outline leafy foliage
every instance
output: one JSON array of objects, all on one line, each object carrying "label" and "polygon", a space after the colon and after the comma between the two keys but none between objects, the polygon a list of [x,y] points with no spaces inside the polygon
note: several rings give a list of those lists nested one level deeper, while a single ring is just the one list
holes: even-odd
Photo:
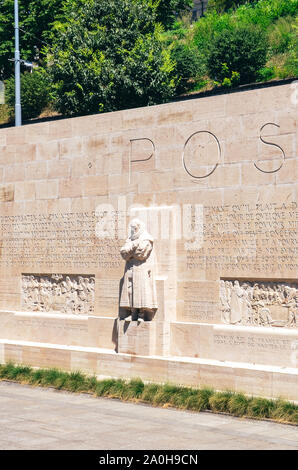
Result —
[{"label": "leafy foliage", "polygon": [[[40,115],[41,111],[47,106],[50,100],[50,85],[48,76],[44,70],[40,68],[32,73],[25,73],[21,75],[21,93],[22,115],[23,119],[27,119],[34,118]],[[14,117],[15,91],[15,82],[14,77],[12,77],[6,81],[5,96],[6,103],[10,108],[10,116]]]},{"label": "leafy foliage", "polygon": [[257,73],[257,81],[262,81],[260,82],[267,81],[268,81],[274,78],[275,76],[275,72],[273,67],[262,67]]},{"label": "leafy foliage", "polygon": [[289,48],[294,34],[295,22],[297,23],[297,19],[290,16],[285,17],[281,17],[268,28],[268,35],[270,46],[270,50],[271,54],[277,54],[286,52]]},{"label": "leafy foliage", "polygon": [[298,7],[298,0],[260,0],[255,3],[241,6],[235,11],[234,16],[237,22],[248,25],[253,24],[260,26],[261,28],[265,30],[274,22],[280,18],[288,16],[293,16],[297,15]]},{"label": "leafy foliage", "polygon": [[289,47],[289,54],[288,58],[285,63],[285,71],[287,75],[288,76],[297,77],[298,75],[298,18],[296,18],[296,21],[294,25],[293,24],[293,29],[291,33]]},{"label": "leafy foliage", "polygon": [[215,86],[222,86],[227,88],[238,85],[240,81],[240,73],[229,69],[227,63],[223,63],[221,69],[221,71],[219,79],[214,81]]},{"label": "leafy foliage", "polygon": [[208,5],[208,11],[215,11],[220,14],[227,11],[231,9],[234,9],[238,7],[243,4],[251,3],[255,3],[258,1],[256,0],[209,0]]},{"label": "leafy foliage", "polygon": [[[271,70],[273,77],[283,78],[298,77],[298,17],[295,18],[287,17],[288,21],[287,26],[278,21],[275,23],[277,30],[281,33],[273,36],[273,31],[271,28],[269,33],[270,55],[269,59],[266,65],[266,68]],[[277,54],[275,50],[282,50],[283,52]],[[263,71],[261,69],[258,73],[263,75]],[[269,70],[264,72],[269,75]],[[285,46],[285,41],[289,45]]]},{"label": "leafy foliage", "polygon": [[[62,6],[63,0],[19,0],[19,25],[21,29],[20,34],[20,51],[22,59],[42,63],[43,56],[41,52],[44,42],[42,41],[48,41],[52,22],[62,14]],[[1,0],[0,5],[0,80],[10,77],[13,73],[14,63],[8,60],[14,58],[14,0]]]},{"label": "leafy foliage", "polygon": [[[258,28],[262,30],[268,44],[268,62],[255,71],[253,80],[267,80],[275,77],[284,78],[297,75],[297,31],[296,27],[298,7],[298,0],[260,0],[253,2],[247,2],[235,9],[219,14],[213,9],[207,13],[205,17],[196,22],[192,29],[193,38],[192,42],[200,51],[205,58],[206,66],[210,52],[210,45],[216,41],[220,43],[222,34],[224,42],[227,35],[244,28]],[[237,74],[239,70],[225,57],[217,57],[221,60],[217,65],[216,81],[215,85],[228,86],[237,84]],[[245,83],[243,73],[241,78],[239,83]],[[252,60],[253,51],[247,53]],[[212,0],[209,1],[212,7]],[[247,48],[251,46],[247,43]]]},{"label": "leafy foliage", "polygon": [[199,52],[198,48],[182,43],[177,42],[174,46],[171,53],[173,59],[176,63],[175,70],[177,75],[179,79],[176,90],[179,94],[187,91],[193,86],[193,81],[198,77],[204,74],[205,70],[204,65],[204,60]]},{"label": "leafy foliage", "polygon": [[255,80],[259,69],[265,65],[268,47],[265,35],[260,28],[254,27],[243,27],[228,30],[215,37],[210,46],[210,50],[207,62],[208,70],[211,77],[216,80],[223,81],[226,77],[226,68],[230,71],[239,74],[239,83],[248,83]]},{"label": "leafy foliage", "polygon": [[52,79],[56,86],[56,99],[57,109],[65,115],[80,115],[148,105],[167,101],[175,92],[174,63],[171,58],[169,49],[164,47],[161,38],[161,26],[156,23],[156,5],[150,0],[91,0],[85,1],[69,1],[67,7],[68,22],[62,23],[56,21],[53,34],[53,47],[46,50]]},{"label": "leafy foliage", "polygon": [[249,3],[241,6],[234,11],[228,12],[220,15],[213,11],[209,13],[203,18],[202,18],[194,25],[193,40],[199,49],[207,53],[209,49],[210,42],[216,35],[220,34],[226,30],[230,30],[241,26],[245,26],[257,25],[265,31],[276,21],[281,17],[296,16],[298,9],[298,0],[260,0],[256,3]]},{"label": "leafy foliage", "polygon": [[[208,13],[192,25],[184,13],[193,4],[193,0],[99,0],[19,0],[21,35],[20,33],[21,58],[38,63],[42,68],[49,67],[55,88],[55,101],[59,112],[69,116],[141,106],[169,101],[174,94],[203,89],[211,89],[216,85],[228,87],[254,80],[265,81],[274,78],[296,77],[298,73],[297,42],[297,22],[298,0],[209,0]],[[13,75],[13,62],[8,61],[14,54],[13,0],[1,0],[0,5],[0,81]],[[22,85],[27,96],[22,96],[24,117],[37,115],[43,100],[43,92],[31,77],[32,93],[27,85]],[[240,44],[241,31],[246,29],[262,31],[269,44],[266,64],[262,58],[262,52],[255,40],[250,48],[249,39]],[[37,110],[27,113],[26,108],[37,90],[41,90],[41,99],[36,98]],[[0,105],[0,120],[7,121],[7,105]],[[14,85],[8,85],[8,95],[14,96]],[[214,46],[218,41],[219,50],[214,52]],[[236,56],[232,59],[229,49],[233,50]],[[231,49],[226,37],[232,38]]]}]

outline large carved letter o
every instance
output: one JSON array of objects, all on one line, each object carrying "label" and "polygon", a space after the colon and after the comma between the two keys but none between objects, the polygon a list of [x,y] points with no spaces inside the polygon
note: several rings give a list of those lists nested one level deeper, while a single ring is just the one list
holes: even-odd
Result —
[{"label": "large carved letter o", "polygon": [[[182,160],[183,166],[186,172],[193,178],[200,179],[205,178],[211,175],[216,169],[221,159],[221,149],[220,144],[218,139],[214,134],[209,131],[204,130],[202,131],[198,131],[192,134],[186,141],[184,145],[182,156]],[[201,133],[206,133],[212,136],[215,140],[217,144],[219,153],[219,162],[215,164],[214,168],[207,174],[203,176],[197,176],[192,174],[188,169],[185,162],[185,151],[186,147],[189,142],[196,134],[200,134]]]}]

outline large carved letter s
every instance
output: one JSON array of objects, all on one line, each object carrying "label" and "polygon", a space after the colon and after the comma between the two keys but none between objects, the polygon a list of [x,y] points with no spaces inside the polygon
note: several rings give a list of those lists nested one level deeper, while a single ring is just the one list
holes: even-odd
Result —
[{"label": "large carved letter s", "polygon": [[260,130],[260,139],[264,144],[274,146],[278,148],[279,148],[282,153],[282,159],[281,163],[277,169],[271,170],[263,170],[260,168],[259,167],[256,162],[254,162],[254,166],[260,171],[266,173],[274,173],[280,170],[282,167],[285,160],[285,154],[282,148],[277,144],[265,141],[261,135],[262,130],[267,126],[270,125],[278,127],[280,127],[280,126],[274,123],[267,123],[263,125]]}]

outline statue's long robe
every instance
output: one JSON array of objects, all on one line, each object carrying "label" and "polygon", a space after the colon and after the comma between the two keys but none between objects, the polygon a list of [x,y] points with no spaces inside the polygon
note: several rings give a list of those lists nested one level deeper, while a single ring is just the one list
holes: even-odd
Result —
[{"label": "statue's long robe", "polygon": [[[155,256],[153,248],[153,239],[146,231],[135,240],[128,239],[121,250],[121,255],[126,260],[125,271],[122,280],[122,286],[120,296],[120,307],[129,308],[136,308],[157,309],[158,306],[157,301],[155,281]],[[131,282],[131,295],[129,295],[129,286]],[[131,281],[128,280],[130,276]]]},{"label": "statue's long robe", "polygon": [[240,286],[234,285],[231,295],[231,315],[230,322],[231,324],[235,324],[240,322],[242,318],[242,308],[243,304],[242,297],[242,291]]}]

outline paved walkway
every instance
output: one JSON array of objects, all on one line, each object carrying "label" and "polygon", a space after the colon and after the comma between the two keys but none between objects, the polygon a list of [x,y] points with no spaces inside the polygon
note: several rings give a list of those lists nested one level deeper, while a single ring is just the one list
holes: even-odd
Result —
[{"label": "paved walkway", "polygon": [[108,399],[101,399],[86,395],[79,395],[47,389],[38,388],[0,381],[0,449],[33,449],[102,450],[130,450],[134,449],[151,450],[189,449],[202,450],[226,449],[235,450],[267,450],[271,449],[290,450],[298,450],[298,427],[268,422],[241,419],[207,413],[196,413],[156,408]]}]

